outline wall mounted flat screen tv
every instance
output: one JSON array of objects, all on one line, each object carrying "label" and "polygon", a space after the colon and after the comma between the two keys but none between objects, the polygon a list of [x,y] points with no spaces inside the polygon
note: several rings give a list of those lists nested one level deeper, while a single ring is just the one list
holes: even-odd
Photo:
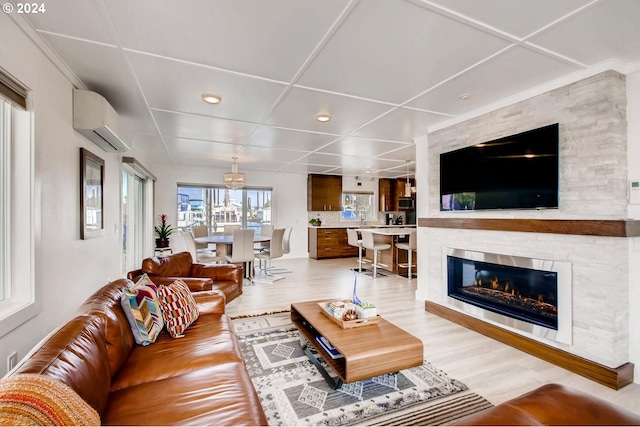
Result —
[{"label": "wall mounted flat screen tv", "polygon": [[445,153],[440,155],[440,183],[441,211],[496,209],[531,209],[558,208],[559,172],[559,124],[553,124],[548,126]]}]

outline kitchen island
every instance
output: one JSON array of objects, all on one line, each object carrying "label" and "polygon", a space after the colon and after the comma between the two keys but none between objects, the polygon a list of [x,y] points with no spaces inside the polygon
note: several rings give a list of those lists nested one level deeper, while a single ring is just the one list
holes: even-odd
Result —
[{"label": "kitchen island", "polygon": [[[406,250],[398,250],[395,243],[402,242],[407,242],[411,231],[415,230],[415,227],[386,227],[384,228],[359,228],[358,232],[367,231],[373,232],[375,242],[391,244],[391,248],[387,250],[379,251],[378,258],[378,270],[382,269],[399,275],[408,276],[408,269],[406,265],[408,261],[408,255]],[[366,250],[366,255],[362,256],[371,263],[373,262],[373,252],[370,250]],[[413,261],[415,264],[418,256],[413,256]]]}]

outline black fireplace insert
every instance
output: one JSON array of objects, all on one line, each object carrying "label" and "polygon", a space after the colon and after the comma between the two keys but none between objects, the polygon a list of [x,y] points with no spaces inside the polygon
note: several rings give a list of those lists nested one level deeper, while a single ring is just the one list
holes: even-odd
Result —
[{"label": "black fireplace insert", "polygon": [[448,296],[488,310],[517,319],[556,330],[558,329],[558,320],[557,297],[558,279],[557,272],[533,269],[466,259],[453,256],[447,256],[447,266]]}]

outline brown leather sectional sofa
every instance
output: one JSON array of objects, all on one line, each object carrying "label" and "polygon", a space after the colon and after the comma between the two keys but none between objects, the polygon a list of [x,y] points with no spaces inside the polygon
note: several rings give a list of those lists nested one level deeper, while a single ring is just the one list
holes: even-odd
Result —
[{"label": "brown leather sectional sofa", "polygon": [[453,425],[473,426],[490,425],[517,425],[522,426],[547,425],[551,426],[568,425],[640,425],[640,416],[601,399],[568,387],[557,384],[547,384],[530,392],[496,406],[458,420]]},{"label": "brown leather sectional sofa", "polygon": [[147,346],[136,345],[126,317],[120,305],[121,290],[132,282],[122,278],[103,287],[86,300],[74,318],[44,339],[10,375],[25,373],[48,375],[69,385],[100,414],[102,425],[267,425],[266,418],[241,356],[240,347],[229,317],[224,314],[225,296],[218,290],[193,293],[200,313],[199,317],[187,330],[182,338],[171,338],[166,331],[162,331],[156,342]]},{"label": "brown leather sectional sofa", "polygon": [[224,292],[227,304],[242,294],[243,273],[242,268],[232,264],[209,264],[193,263],[193,258],[189,252],[182,252],[162,257],[151,257],[143,260],[141,269],[135,270],[128,273],[127,278],[136,282],[140,276],[146,273],[153,282],[158,285],[167,285],[179,278],[185,282],[193,292],[218,289]]}]

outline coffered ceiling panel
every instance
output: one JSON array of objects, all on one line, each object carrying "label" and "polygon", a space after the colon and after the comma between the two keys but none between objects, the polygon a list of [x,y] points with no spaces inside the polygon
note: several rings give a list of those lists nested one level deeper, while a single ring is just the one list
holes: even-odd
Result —
[{"label": "coffered ceiling panel", "polygon": [[38,30],[66,35],[75,38],[113,45],[117,45],[117,39],[111,29],[102,1],[98,0],[56,0],[52,2],[37,2],[37,4],[44,4],[46,9],[44,13],[29,14],[29,20]]},{"label": "coffered ceiling panel", "polygon": [[[305,129],[325,133],[342,135],[352,131],[394,107],[386,104],[371,102],[351,97],[300,88],[291,88],[280,103],[267,118],[264,123],[271,125],[295,129]],[[316,117],[321,114],[327,114],[331,116],[331,121],[324,123],[317,122]]]},{"label": "coffered ceiling panel", "polygon": [[253,134],[247,145],[303,151],[314,151],[339,138],[339,136],[283,129],[261,125]]},{"label": "coffered ceiling panel", "polygon": [[640,51],[640,26],[638,22],[640,15],[640,1],[634,0],[606,0],[598,3],[582,12],[576,14],[564,22],[532,38],[532,42],[560,54],[571,57],[586,65],[593,65],[606,60],[616,58],[624,62],[632,62],[638,59]]},{"label": "coffered ceiling panel", "polygon": [[508,42],[410,3],[384,0],[367,0],[359,3],[351,14],[300,79],[300,84],[372,99],[378,99],[399,104],[404,102],[453,74],[460,72],[482,59],[508,46]]},{"label": "coffered ceiling panel", "polygon": [[263,161],[273,161],[285,163],[293,162],[303,157],[306,153],[304,152],[269,148],[265,147],[249,146],[244,146],[241,152],[245,161],[250,161],[254,163],[259,163]]},{"label": "coffered ceiling panel", "polygon": [[554,21],[589,3],[590,0],[493,0],[431,0],[436,4],[486,24],[498,30],[503,31],[519,38],[523,38]]},{"label": "coffered ceiling panel", "polygon": [[[282,93],[286,86],[281,84],[205,67],[136,53],[127,53],[129,59],[142,90],[146,94],[147,102],[151,108],[193,113],[229,119],[259,122]],[[215,105],[204,102],[200,96],[205,93],[212,93],[220,95],[224,102]],[[163,90],[156,90],[160,86]]]},{"label": "coffered ceiling panel", "polygon": [[257,126],[254,124],[249,123],[181,113],[177,113],[155,110],[151,110],[162,134],[166,136],[197,139],[215,142],[232,143],[244,144]]},{"label": "coffered ceiling panel", "polygon": [[[523,84],[533,87],[580,69],[576,66],[570,65],[557,59],[520,47],[514,47],[495,58],[491,61],[480,65],[472,70],[449,81],[409,103],[410,106],[426,109],[435,107],[451,115],[460,115],[496,101],[518,93]],[[470,94],[469,99],[459,99],[462,94]],[[522,67],[521,64],[531,64],[527,67]]]},{"label": "coffered ceiling panel", "polygon": [[322,153],[355,156],[375,157],[383,153],[405,146],[407,144],[351,137],[346,137],[320,149],[316,152]]},{"label": "coffered ceiling panel", "polygon": [[171,156],[179,154],[199,154],[208,155],[223,160],[227,163],[231,164],[233,156],[237,156],[242,149],[242,145],[229,143],[214,143],[210,141],[199,140],[178,138],[166,137],[164,139]]},{"label": "coffered ceiling panel", "polygon": [[404,162],[407,160],[414,160],[416,157],[416,148],[414,144],[407,146],[379,155],[379,159],[383,159],[402,161]]},{"label": "coffered ceiling panel", "polygon": [[410,143],[417,137],[426,134],[428,126],[453,117],[449,115],[431,113],[410,108],[399,107],[369,124],[351,133],[356,136],[371,138],[378,138],[393,141],[398,141]]},{"label": "coffered ceiling panel", "polygon": [[214,66],[249,74],[289,82],[349,2],[345,0],[325,0],[318,2],[291,0],[272,0],[266,1],[244,0],[190,0],[186,1],[164,0],[110,0],[105,3],[123,46],[127,48]]}]

